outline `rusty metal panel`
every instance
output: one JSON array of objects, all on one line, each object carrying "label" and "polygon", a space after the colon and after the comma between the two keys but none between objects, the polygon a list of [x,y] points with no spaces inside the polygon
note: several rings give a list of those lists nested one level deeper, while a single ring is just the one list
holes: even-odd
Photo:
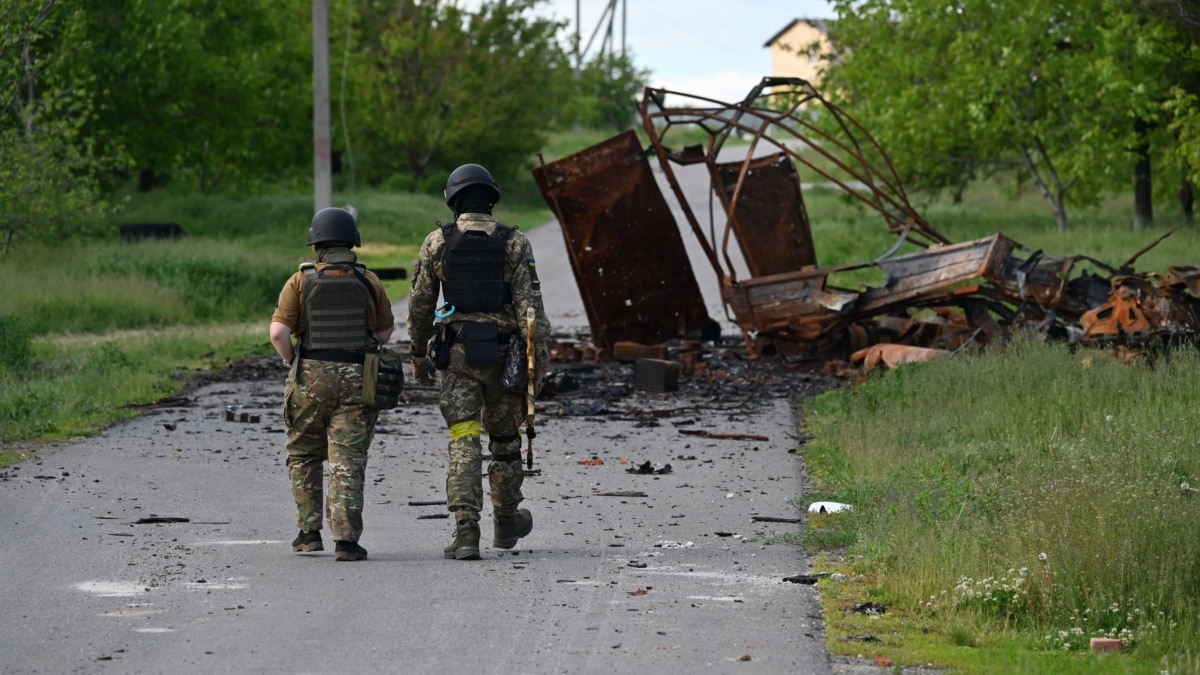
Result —
[{"label": "rusty metal panel", "polygon": [[742,161],[716,164],[716,175],[713,180],[726,211],[736,193],[737,198],[730,224],[747,263],[751,276],[757,277],[789,272],[817,264],[815,248],[795,166],[785,152],[754,159],[748,164]]},{"label": "rusty metal panel", "polygon": [[811,268],[798,272],[753,278],[723,289],[723,297],[734,311],[736,319],[743,329],[785,334],[792,339],[815,340],[856,320],[867,319],[895,308],[912,305],[952,290],[955,286],[997,275],[1002,268],[1013,245],[1006,237],[998,235],[960,244],[932,248],[875,263],[889,275],[884,286],[860,293],[827,287],[826,278],[833,270]]},{"label": "rusty metal panel", "polygon": [[718,325],[709,317],[677,224],[657,184],[635,133],[629,131],[568,157],[534,169],[533,174],[541,192],[562,226],[568,253],[593,334],[592,339],[597,346],[608,350],[619,339],[653,345],[694,331],[710,332]]},{"label": "rusty metal panel", "polygon": [[1161,284],[1164,288],[1173,286],[1185,289],[1194,297],[1200,298],[1200,267],[1194,266],[1171,266],[1166,277]]},{"label": "rusty metal panel", "polygon": [[825,283],[830,270],[808,269],[803,271],[754,278],[722,288],[723,299],[733,311],[737,322],[747,332],[785,333],[796,339],[807,340],[816,339],[841,320],[845,311],[853,307],[858,297],[856,293],[827,288]]},{"label": "rusty metal panel", "polygon": [[884,312],[890,308],[912,302],[934,292],[948,290],[957,284],[998,276],[1014,244],[1001,234],[993,236],[962,243],[936,247],[877,262],[877,266],[886,271],[887,279],[884,285],[865,292],[856,310],[867,315]]}]

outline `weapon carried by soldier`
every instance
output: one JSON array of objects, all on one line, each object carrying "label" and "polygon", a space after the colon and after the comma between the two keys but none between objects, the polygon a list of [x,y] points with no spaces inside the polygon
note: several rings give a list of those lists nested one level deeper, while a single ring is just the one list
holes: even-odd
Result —
[{"label": "weapon carried by soldier", "polygon": [[528,307],[526,315],[526,349],[527,371],[526,416],[527,454],[527,468],[532,469],[533,465],[533,452],[532,443],[537,433],[534,427],[536,389],[536,353],[534,337],[535,323],[535,312],[533,307]]}]

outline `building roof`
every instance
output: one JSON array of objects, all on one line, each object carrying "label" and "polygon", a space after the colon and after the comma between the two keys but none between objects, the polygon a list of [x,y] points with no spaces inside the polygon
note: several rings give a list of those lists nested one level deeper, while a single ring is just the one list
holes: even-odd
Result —
[{"label": "building roof", "polygon": [[830,26],[833,21],[824,19],[812,19],[798,18],[793,20],[783,28],[770,37],[764,44],[763,47],[770,47],[798,23],[806,23],[819,31],[823,34],[828,35]]}]

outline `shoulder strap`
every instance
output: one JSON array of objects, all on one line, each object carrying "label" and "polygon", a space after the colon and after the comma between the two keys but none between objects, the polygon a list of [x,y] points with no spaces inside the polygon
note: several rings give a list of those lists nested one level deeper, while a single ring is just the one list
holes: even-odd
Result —
[{"label": "shoulder strap", "polygon": [[377,305],[378,301],[375,290],[363,273],[366,269],[365,265],[359,264],[351,264],[351,270],[356,277],[363,283],[371,297],[373,302]]}]

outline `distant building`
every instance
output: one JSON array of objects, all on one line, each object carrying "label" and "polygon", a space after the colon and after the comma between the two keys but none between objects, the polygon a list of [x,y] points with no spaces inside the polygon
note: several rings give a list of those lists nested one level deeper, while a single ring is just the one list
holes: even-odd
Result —
[{"label": "distant building", "polygon": [[829,37],[830,21],[822,19],[795,19],[767,40],[763,47],[771,48],[771,64],[770,75],[774,77],[798,77],[807,80],[819,89],[825,62],[821,56],[832,53],[832,46]]}]

